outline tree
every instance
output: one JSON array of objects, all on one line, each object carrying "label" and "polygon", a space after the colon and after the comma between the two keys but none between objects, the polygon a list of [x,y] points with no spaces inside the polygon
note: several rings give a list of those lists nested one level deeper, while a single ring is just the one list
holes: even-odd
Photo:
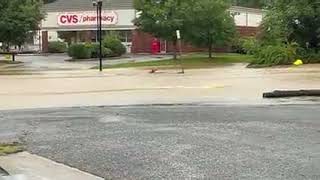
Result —
[{"label": "tree", "polygon": [[212,58],[213,47],[216,45],[223,45],[232,40],[236,32],[235,23],[233,19],[228,11],[230,4],[226,3],[225,0],[195,0],[191,1],[192,5],[188,6],[185,14],[186,20],[185,27],[186,39],[193,44],[198,46],[207,47],[209,53],[209,57]]},{"label": "tree", "polygon": [[176,50],[177,43],[176,30],[180,30],[183,26],[183,13],[182,4],[187,2],[187,0],[135,0],[134,6],[139,13],[139,16],[135,19],[135,23],[138,28],[145,32],[150,33],[156,37],[164,39],[173,42],[174,50],[174,59],[178,58],[177,57],[177,48]]},{"label": "tree", "polygon": [[43,1],[45,4],[54,2],[55,1],[57,0],[43,0]]},{"label": "tree", "polygon": [[268,0],[233,0],[233,5],[240,6],[248,7],[253,8],[260,8],[264,6]]},{"label": "tree", "polygon": [[8,49],[10,45],[16,45],[21,46],[27,39],[31,35],[37,30],[39,29],[39,24],[44,16],[41,10],[42,0],[1,0],[0,3],[0,40]]},{"label": "tree", "polygon": [[268,43],[276,41],[276,43],[289,43],[294,42],[298,43],[302,47],[308,49],[312,49],[319,53],[320,49],[320,4],[319,0],[294,0],[290,1],[284,0],[278,0],[272,2],[269,7],[268,12],[263,22],[263,34],[262,39],[264,43]]}]

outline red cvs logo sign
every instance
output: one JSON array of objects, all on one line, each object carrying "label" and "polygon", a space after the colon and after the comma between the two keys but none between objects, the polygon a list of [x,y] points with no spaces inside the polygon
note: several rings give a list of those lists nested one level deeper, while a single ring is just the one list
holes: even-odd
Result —
[{"label": "red cvs logo sign", "polygon": [[59,22],[63,24],[68,24],[73,23],[75,24],[79,22],[78,17],[77,15],[61,15],[59,19]]},{"label": "red cvs logo sign", "polygon": [[[84,11],[80,12],[67,12],[59,14],[57,18],[57,22],[59,26],[71,26],[92,25],[96,25],[98,17],[97,19],[97,17],[96,12],[92,11]],[[102,24],[105,25],[114,25],[118,23],[118,16],[116,12],[112,11],[103,11],[102,14]]]}]

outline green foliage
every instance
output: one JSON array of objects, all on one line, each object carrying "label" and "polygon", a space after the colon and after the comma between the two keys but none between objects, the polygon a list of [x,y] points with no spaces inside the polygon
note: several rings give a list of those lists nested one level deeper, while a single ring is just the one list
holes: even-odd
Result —
[{"label": "green foliage", "polygon": [[247,37],[249,38],[245,38],[241,40],[242,46],[243,49],[246,54],[253,55],[257,53],[259,49],[259,43],[256,38],[252,37]]},{"label": "green foliage", "polygon": [[24,149],[21,145],[17,143],[12,143],[14,144],[0,144],[0,156],[11,154],[18,153],[18,152],[22,152]]},{"label": "green foliage", "polygon": [[243,45],[243,41],[244,39],[237,36],[232,40],[231,45],[231,50],[233,53],[246,54],[246,53],[242,45]]},{"label": "green foliage", "polygon": [[74,59],[87,59],[91,58],[92,52],[92,47],[89,46],[85,44],[74,44],[70,45],[70,46],[68,50],[68,55]]},{"label": "green foliage", "polygon": [[258,51],[255,54],[256,59],[252,64],[265,64],[270,65],[287,64],[291,64],[295,58],[300,58],[306,63],[313,63],[320,62],[320,4],[319,0],[294,0],[290,1],[284,0],[278,0],[276,1],[270,1],[262,25],[262,32],[259,36],[259,42],[260,46]]},{"label": "green foliage", "polygon": [[268,0],[232,0],[233,4],[233,5],[240,6],[255,8],[260,8],[267,4]]},{"label": "green foliage", "polygon": [[233,52],[243,54],[253,55],[259,50],[260,44],[256,38],[252,37],[246,37],[244,38],[235,38],[232,43],[232,48]]},{"label": "green foliage", "polygon": [[111,50],[113,54],[111,55],[116,56],[120,56],[126,53],[126,48],[119,39],[116,35],[111,34],[106,36],[105,36],[103,40],[103,45],[106,49],[107,48]]},{"label": "green foliage", "polygon": [[38,25],[44,17],[44,14],[41,12],[42,0],[0,0],[0,18],[1,16],[0,25],[0,42],[3,42],[7,47],[11,45],[22,45],[27,39],[27,38],[31,36],[35,30],[39,29]]},{"label": "green foliage", "polygon": [[45,4],[54,2],[55,1],[57,0],[43,0],[43,1]]},{"label": "green foliage", "polygon": [[53,42],[49,42],[48,45],[48,52],[51,53],[63,53],[67,51],[67,44],[65,42],[55,41]]},{"label": "green foliage", "polygon": [[139,17],[135,19],[135,23],[139,29],[143,30],[144,32],[148,32],[154,35],[154,36],[162,38],[171,41],[176,41],[176,33],[175,35],[176,30],[181,29],[183,25],[182,20],[183,22],[183,13],[182,4],[188,1],[186,0],[165,0],[157,2],[158,1],[142,0],[135,0],[135,6],[136,10],[140,12]]},{"label": "green foliage", "polygon": [[312,49],[298,48],[297,50],[297,54],[299,58],[301,58],[304,62],[305,63],[320,63],[320,52],[316,52],[316,51]]},{"label": "green foliage", "polygon": [[173,42],[175,48],[177,44],[176,30],[181,30],[182,39],[190,42],[195,45],[208,48],[210,58],[212,55],[212,50],[214,45],[222,46],[231,41],[235,32],[235,26],[234,21],[227,10],[230,6],[229,1],[219,0],[164,0],[160,1],[140,0],[135,0],[135,7],[139,13],[138,19],[135,19],[135,23],[142,31],[150,33],[157,37]]},{"label": "green foliage", "polygon": [[176,51],[177,43],[176,30],[182,30],[183,26],[184,16],[186,9],[182,8],[186,6],[185,4],[189,2],[189,0],[161,0],[157,1],[153,0],[134,0],[135,9],[139,12],[139,16],[134,20],[135,25],[142,31],[150,33],[156,37],[164,39],[173,42],[174,50],[174,59],[176,59]]},{"label": "green foliage", "polygon": [[[91,52],[91,57],[94,58],[98,58],[99,54],[99,43],[92,43],[94,44],[90,44]],[[112,57],[113,55],[113,53],[111,49],[104,47],[102,47],[102,57],[104,58],[108,57]]]},{"label": "green foliage", "polygon": [[[69,56],[73,58],[74,59],[80,59],[97,58],[99,55],[100,46],[99,43],[84,43],[80,44],[74,44],[70,46],[68,52]],[[110,34],[106,36],[105,36],[103,40],[102,49],[102,56],[103,58],[120,56],[126,53],[126,48],[121,42],[115,34]]]},{"label": "green foliage", "polygon": [[[210,68],[220,66],[227,65],[231,63],[245,63],[249,62],[252,58],[251,56],[245,55],[236,54],[228,53],[219,53],[215,54],[214,61],[206,56],[206,55],[202,53],[198,53],[196,54],[190,54],[182,57],[181,62],[182,60],[182,64],[185,69],[197,69]],[[171,59],[167,59],[169,60],[152,61],[140,62],[130,62],[121,64],[109,65],[105,65],[105,68],[127,68],[136,67],[134,68],[141,67],[143,68],[148,67],[157,67],[157,69],[169,69],[176,68],[176,62]],[[94,68],[98,68],[100,67],[96,67]]]},{"label": "green foliage", "polygon": [[226,1],[218,0],[190,0],[186,5],[184,13],[184,27],[185,25],[184,32],[186,35],[185,39],[192,43],[192,44],[208,48],[209,56],[212,57],[212,52],[213,46],[218,45],[218,46],[225,45],[233,40],[236,31],[235,28],[235,24],[233,19],[228,11],[230,4],[226,3]]},{"label": "green foliage", "polygon": [[282,0],[272,1],[272,2],[268,8],[268,10],[263,22],[263,32],[262,39],[265,43],[269,43],[276,41],[276,43],[282,42],[283,43],[297,42],[301,48],[306,48],[315,49],[316,51],[320,51],[320,4],[319,0],[291,0],[293,1]]},{"label": "green foliage", "polygon": [[277,45],[273,46],[269,45],[268,46],[264,46],[259,49],[256,53],[255,55],[255,59],[251,62],[251,65],[271,65],[269,66],[276,65],[288,65],[293,63],[297,56],[297,52],[296,54],[297,48],[293,45],[286,45],[288,46],[281,45]]}]

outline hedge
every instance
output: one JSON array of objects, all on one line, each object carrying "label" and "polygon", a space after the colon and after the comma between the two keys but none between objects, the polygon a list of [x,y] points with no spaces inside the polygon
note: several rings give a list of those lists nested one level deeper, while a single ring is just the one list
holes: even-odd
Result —
[{"label": "hedge", "polygon": [[[92,53],[91,51],[91,57],[93,58],[97,58],[99,54],[99,50],[100,48],[99,43],[92,43],[94,44],[90,44],[91,49]],[[102,57],[112,57],[113,55],[113,53],[111,49],[104,47],[102,47]]]},{"label": "hedge", "polygon": [[67,50],[67,44],[65,42],[55,41],[53,42],[49,42],[48,45],[48,52],[51,53],[65,53]]},{"label": "hedge", "polygon": [[84,44],[73,44],[69,47],[68,51],[68,55],[74,59],[87,59],[91,58],[92,49],[86,45]]},{"label": "hedge", "polygon": [[[69,47],[68,52],[69,56],[73,58],[74,59],[82,59],[97,58],[99,53],[99,44],[97,43],[81,43],[77,44],[73,44]],[[113,57],[120,56],[126,53],[126,48],[116,36],[111,35],[104,37],[103,42],[102,53],[102,57]]]},{"label": "hedge", "polygon": [[288,45],[287,46],[281,45],[270,46],[272,45],[268,46],[264,46],[259,48],[259,49],[254,56],[256,58],[251,62],[251,66],[255,64],[256,65],[266,65],[270,66],[277,65],[288,65],[292,64],[297,57],[296,49],[294,46]]},{"label": "hedge", "polygon": [[113,56],[120,56],[126,53],[126,48],[117,37],[118,36],[112,35],[107,35],[109,36],[105,36],[103,40],[103,46],[110,49],[113,53]]}]

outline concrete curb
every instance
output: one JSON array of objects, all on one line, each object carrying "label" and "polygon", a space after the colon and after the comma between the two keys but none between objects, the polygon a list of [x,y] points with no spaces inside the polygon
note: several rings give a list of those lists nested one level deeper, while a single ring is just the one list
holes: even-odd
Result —
[{"label": "concrete curb", "polygon": [[6,171],[1,167],[0,168],[0,177],[3,176],[8,176],[10,174]]},{"label": "concrete curb", "polygon": [[67,180],[103,180],[103,178],[98,177],[71,167],[61,164],[55,162],[45,158],[25,152],[0,157],[0,165],[11,175],[22,175],[28,180]]}]

